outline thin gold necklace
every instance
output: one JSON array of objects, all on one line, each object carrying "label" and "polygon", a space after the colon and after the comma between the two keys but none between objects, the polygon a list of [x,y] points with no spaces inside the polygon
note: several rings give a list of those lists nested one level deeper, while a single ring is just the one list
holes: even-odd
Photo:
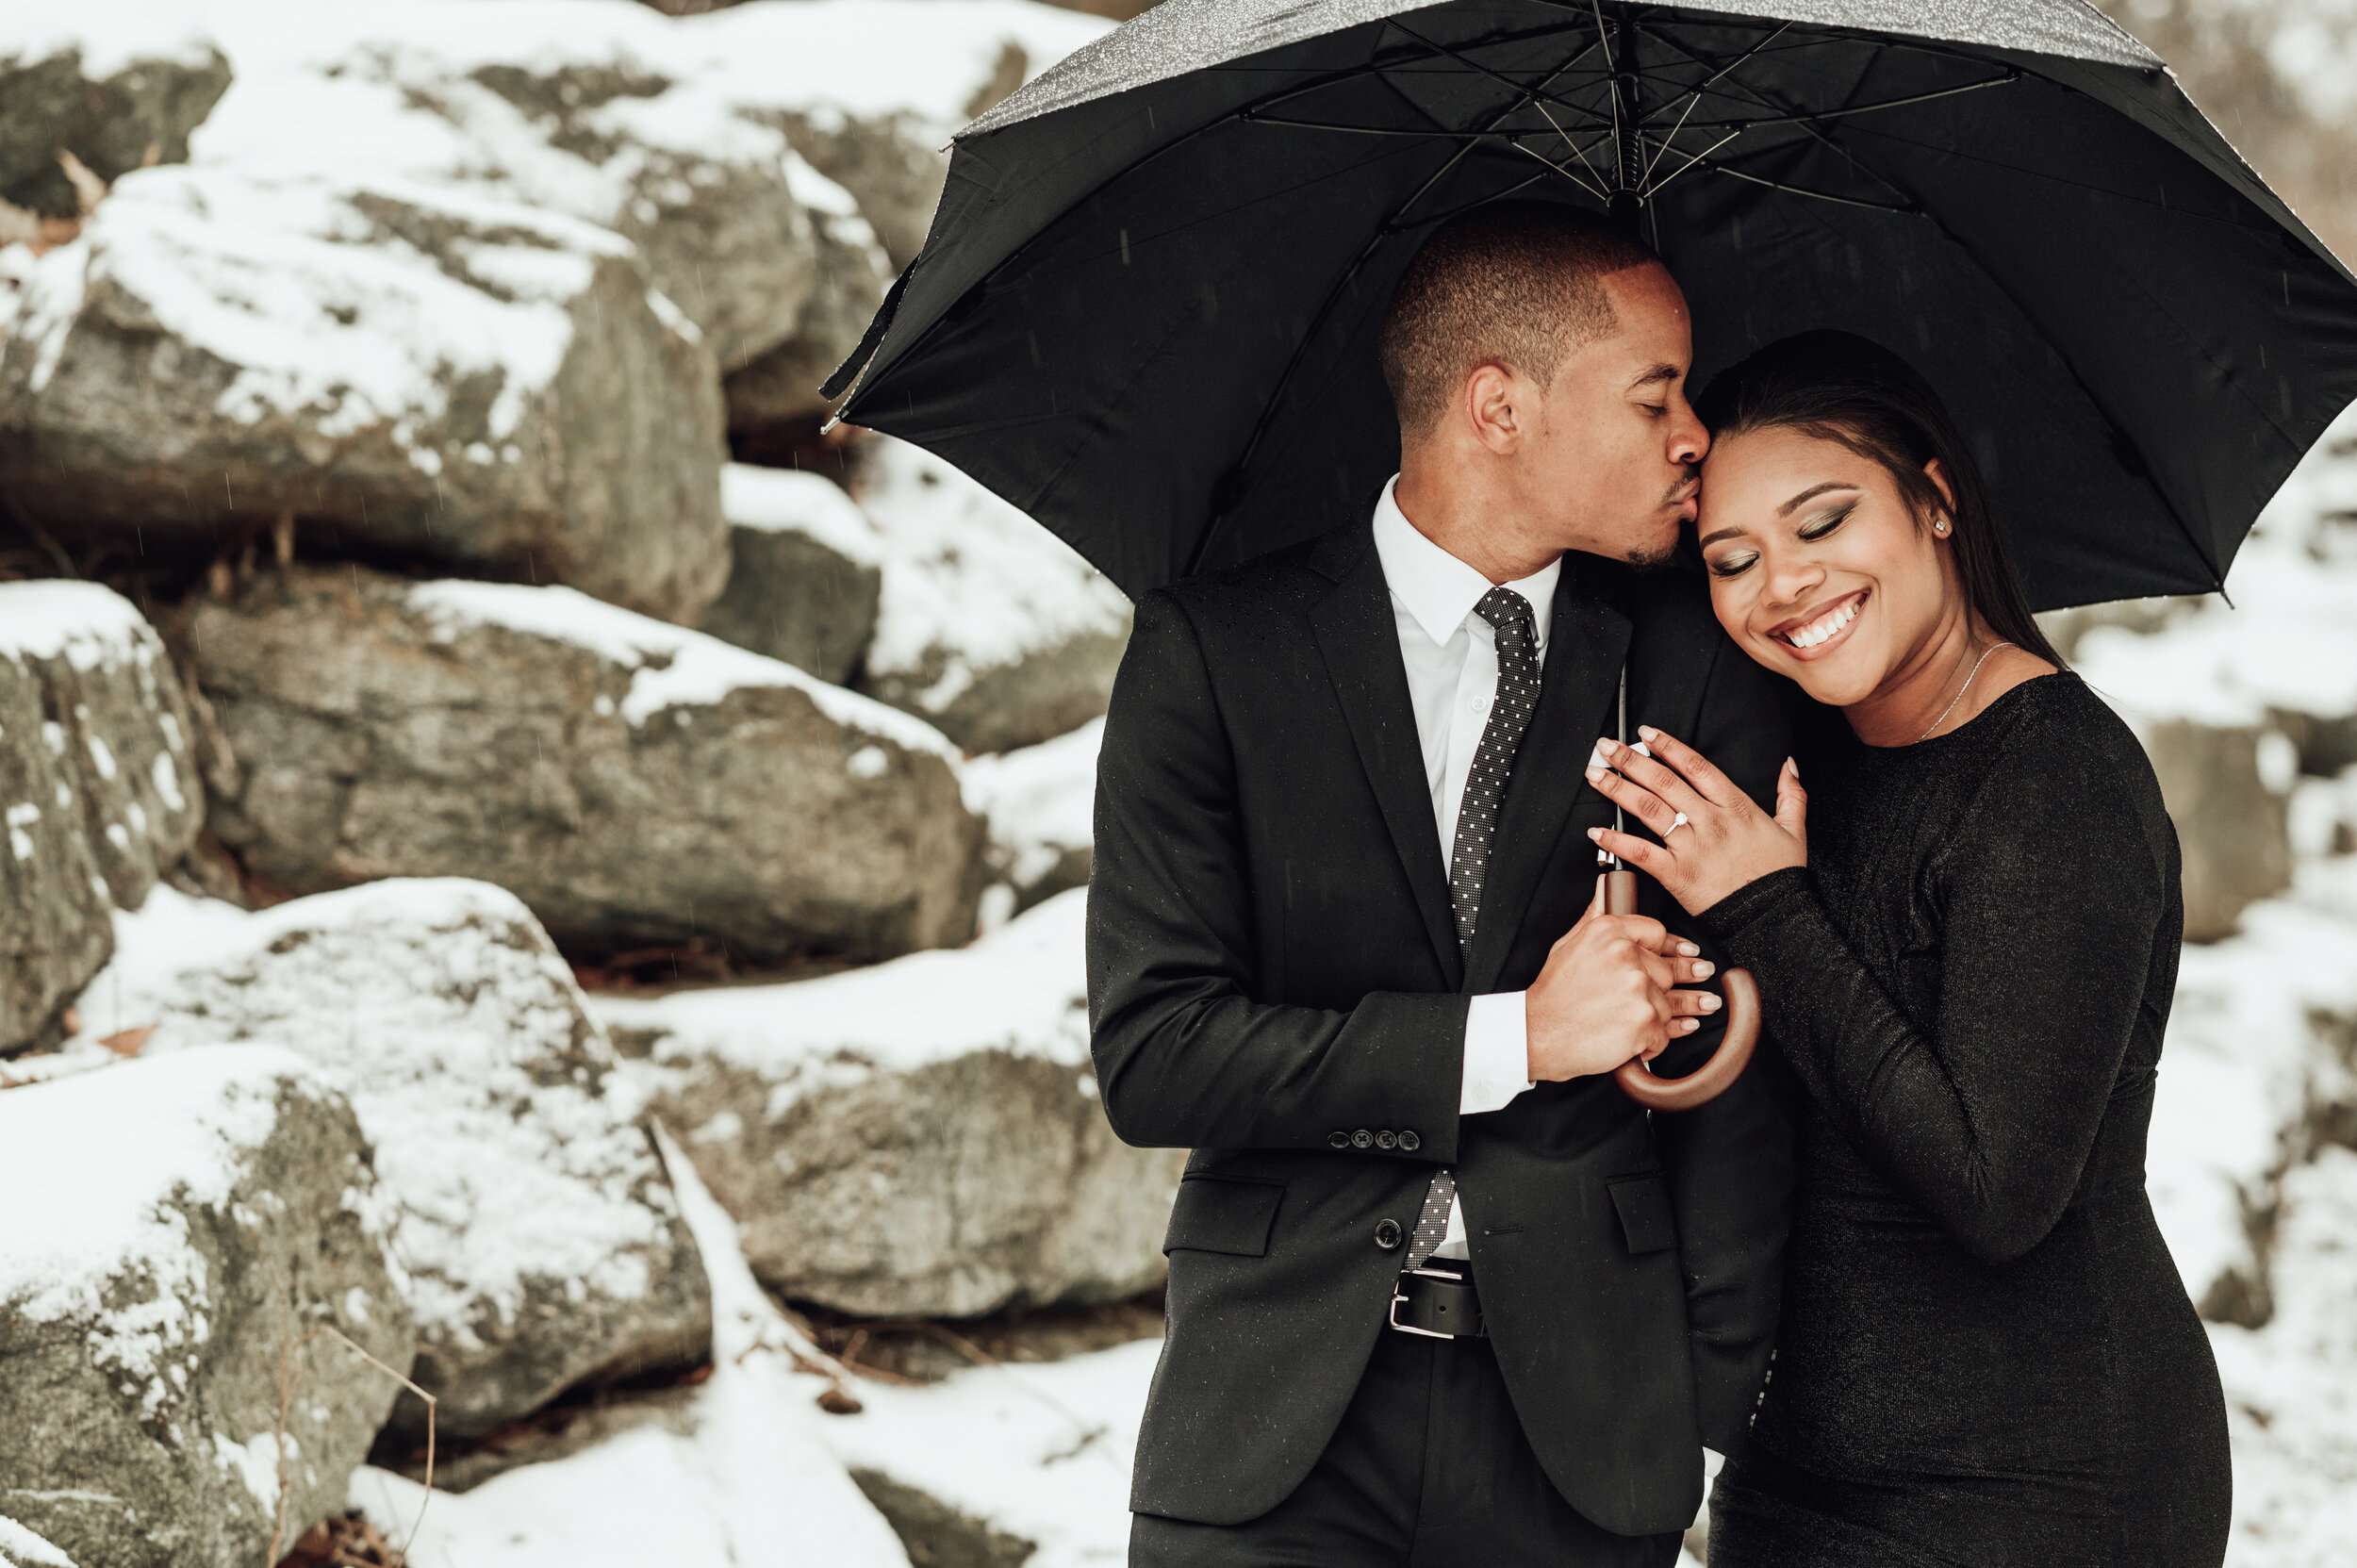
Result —
[{"label": "thin gold necklace", "polygon": [[2008,640],[1991,646],[1979,657],[1954,699],[1928,729],[1919,738],[1919,743],[1931,737],[1950,717],[1960,702],[1987,658],[2003,648],[2016,646]]}]

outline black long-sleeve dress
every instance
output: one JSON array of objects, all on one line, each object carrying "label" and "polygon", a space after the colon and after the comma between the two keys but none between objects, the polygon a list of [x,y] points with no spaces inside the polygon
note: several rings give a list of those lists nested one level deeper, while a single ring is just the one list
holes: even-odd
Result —
[{"label": "black long-sleeve dress", "polygon": [[2131,732],[2073,675],[2024,682],[1947,736],[1883,750],[1828,731],[1801,759],[1810,799],[1809,866],[1757,880],[1703,914],[1704,924],[1763,982],[1770,1029],[1806,1093],[1780,1345],[1747,1447],[1719,1480],[1713,1502],[1711,1568],[2216,1568],[2224,1554],[2231,1486],[2223,1400],[2211,1349],[2151,1215],[2142,1161],[2183,930],[2177,840],[2148,761]]}]

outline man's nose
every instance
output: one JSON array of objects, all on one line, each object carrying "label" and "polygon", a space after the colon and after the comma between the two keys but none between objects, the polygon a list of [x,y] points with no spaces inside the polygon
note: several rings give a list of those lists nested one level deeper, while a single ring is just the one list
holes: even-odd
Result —
[{"label": "man's nose", "polygon": [[1671,437],[1669,454],[1672,461],[1690,468],[1700,464],[1707,454],[1711,442],[1708,431],[1696,415],[1690,404],[1681,396],[1677,401],[1677,413]]}]

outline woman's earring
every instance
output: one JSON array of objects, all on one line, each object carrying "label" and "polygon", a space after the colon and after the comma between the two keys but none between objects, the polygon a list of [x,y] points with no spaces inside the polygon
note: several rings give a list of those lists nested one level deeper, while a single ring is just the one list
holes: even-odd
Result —
[{"label": "woman's earring", "polygon": [[1943,516],[1935,520],[1934,530],[1937,535],[1944,536],[1950,532],[1950,520]]}]

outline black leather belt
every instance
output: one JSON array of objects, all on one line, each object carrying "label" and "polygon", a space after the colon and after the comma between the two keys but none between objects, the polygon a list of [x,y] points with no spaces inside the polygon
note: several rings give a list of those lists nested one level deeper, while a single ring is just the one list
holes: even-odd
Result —
[{"label": "black leather belt", "polygon": [[1390,1309],[1389,1326],[1403,1332],[1437,1338],[1475,1338],[1487,1336],[1476,1291],[1471,1279],[1423,1267],[1399,1273]]}]

